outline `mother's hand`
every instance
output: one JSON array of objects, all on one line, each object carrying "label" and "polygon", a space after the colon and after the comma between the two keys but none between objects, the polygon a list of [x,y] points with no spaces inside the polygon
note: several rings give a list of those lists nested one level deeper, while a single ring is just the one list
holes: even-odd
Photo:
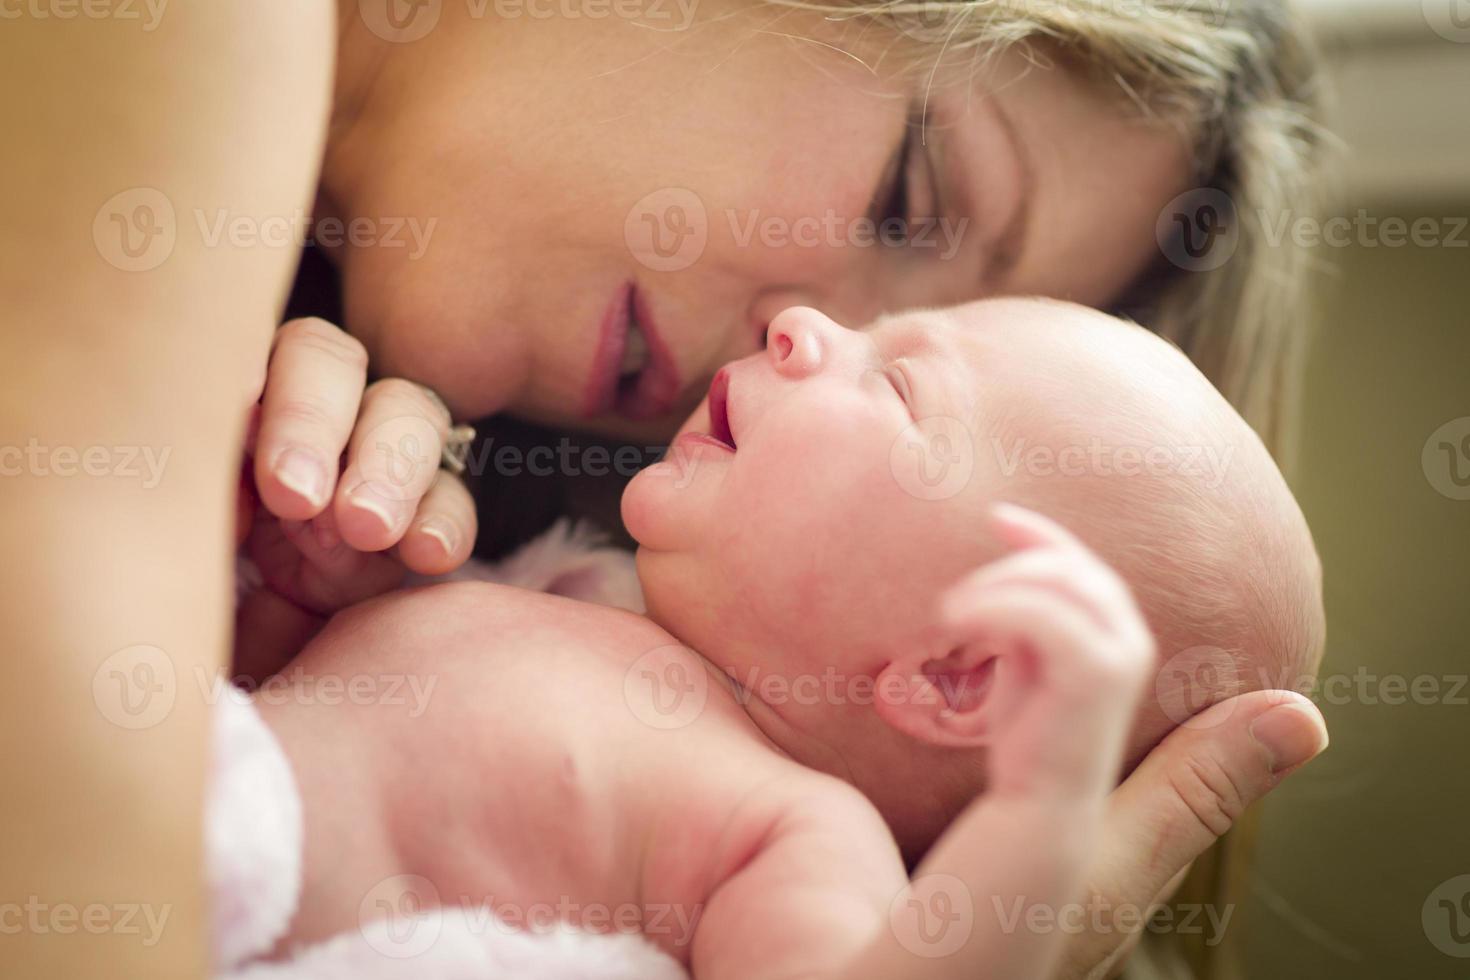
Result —
[{"label": "mother's hand", "polygon": [[[1091,875],[1091,898],[1100,910],[1144,911],[1164,900],[1193,861],[1218,840],[1250,805],[1327,747],[1326,726],[1314,704],[1298,694],[1281,691],[1255,691],[1220,702],[1171,733],[1110,796],[1103,848]],[[1090,930],[1072,937],[1058,980],[1093,980],[1111,975],[1138,940],[1141,924],[1135,915],[1131,930],[1121,926]]]},{"label": "mother's hand", "polygon": [[[457,476],[439,468],[443,447],[451,432],[450,411],[430,389],[398,377],[367,384],[367,356],[362,344],[335,325],[319,319],[298,319],[285,324],[275,336],[254,445],[246,448],[254,458],[255,490],[266,513],[292,525],[310,521],[317,538],[330,541],[327,557],[336,561],[335,578],[368,563],[366,556],[391,549],[407,569],[425,575],[444,574],[460,566],[470,555],[477,529],[473,499]],[[297,597],[308,607],[321,604]]]}]

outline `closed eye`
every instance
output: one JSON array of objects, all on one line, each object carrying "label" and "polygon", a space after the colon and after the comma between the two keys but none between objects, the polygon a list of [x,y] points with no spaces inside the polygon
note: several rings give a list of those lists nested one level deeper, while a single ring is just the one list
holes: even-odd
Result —
[{"label": "closed eye", "polygon": [[885,377],[910,415],[914,416],[914,405],[912,395],[912,385],[903,359],[898,359],[888,364],[883,371]]}]

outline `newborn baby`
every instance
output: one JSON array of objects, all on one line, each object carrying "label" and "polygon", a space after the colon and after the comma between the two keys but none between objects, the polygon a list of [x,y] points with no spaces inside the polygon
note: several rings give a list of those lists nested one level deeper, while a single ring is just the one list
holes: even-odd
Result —
[{"label": "newborn baby", "polygon": [[[1008,299],[891,317],[864,332],[846,331],[811,309],[788,309],[771,323],[767,351],[726,367],[665,460],[636,476],[622,500],[650,613],[646,617],[511,588],[469,582],[395,593],[339,613],[291,665],[295,676],[424,676],[437,682],[416,716],[393,704],[273,698],[259,710],[285,750],[304,801],[304,871],[300,905],[280,950],[356,928],[367,895],[395,875],[432,883],[433,901],[483,905],[506,916],[538,906],[592,929],[616,928],[589,910],[634,909],[633,926],[699,978],[1044,976],[1058,954],[1058,934],[1005,926],[991,908],[1074,902],[1097,835],[1103,799],[1120,774],[1192,711],[1251,688],[1290,686],[1314,668],[1323,642],[1319,565],[1303,518],[1261,443],[1183,355],[1143,329],[1073,305]],[[921,919],[969,904],[973,918],[956,946],[937,947]]]}]

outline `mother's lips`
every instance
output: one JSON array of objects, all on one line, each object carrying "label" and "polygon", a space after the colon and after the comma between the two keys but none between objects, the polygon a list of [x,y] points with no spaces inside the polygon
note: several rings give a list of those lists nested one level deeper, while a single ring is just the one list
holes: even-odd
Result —
[{"label": "mother's lips", "polygon": [[[644,419],[664,414],[670,410],[679,392],[678,374],[672,355],[658,330],[646,297],[640,294],[634,283],[630,282],[620,287],[612,298],[601,323],[583,408],[585,416],[597,416],[612,411],[631,419]],[[623,374],[631,340],[633,345],[647,345],[642,366],[635,374]],[[630,337],[636,329],[639,338]]]}]

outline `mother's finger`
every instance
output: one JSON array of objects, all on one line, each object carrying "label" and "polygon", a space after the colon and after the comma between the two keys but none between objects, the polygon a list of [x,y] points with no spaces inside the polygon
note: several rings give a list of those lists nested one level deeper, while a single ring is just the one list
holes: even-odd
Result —
[{"label": "mother's finger", "polygon": [[332,324],[316,319],[297,319],[278,330],[265,388],[254,455],[257,493],[269,512],[284,519],[305,520],[318,514],[330,503],[336,483],[339,459],[353,429],[366,380],[367,360],[362,344]]},{"label": "mother's finger", "polygon": [[[1214,705],[1187,726],[1175,729],[1113,793],[1109,801],[1102,852],[1091,878],[1093,891],[1108,908],[1148,910],[1175,877],[1231,827],[1245,809],[1328,746],[1326,726],[1316,706],[1297,693],[1275,690],[1246,693]],[[1074,937],[1067,955],[1068,969],[1060,975],[1067,979],[1098,976],[1130,935],[1122,929],[1098,929]]]},{"label": "mother's finger", "polygon": [[474,500],[463,482],[453,474],[441,469],[420,503],[412,524],[398,545],[398,556],[407,568],[422,575],[441,575],[455,570],[467,560],[473,548],[477,529],[477,518]]},{"label": "mother's finger", "polygon": [[408,529],[420,501],[433,484],[440,465],[442,447],[450,426],[449,412],[437,398],[415,383],[395,378],[374,382],[363,396],[361,413],[348,445],[347,467],[339,484],[334,510],[340,535],[352,547],[365,551],[381,551],[396,545]]}]

